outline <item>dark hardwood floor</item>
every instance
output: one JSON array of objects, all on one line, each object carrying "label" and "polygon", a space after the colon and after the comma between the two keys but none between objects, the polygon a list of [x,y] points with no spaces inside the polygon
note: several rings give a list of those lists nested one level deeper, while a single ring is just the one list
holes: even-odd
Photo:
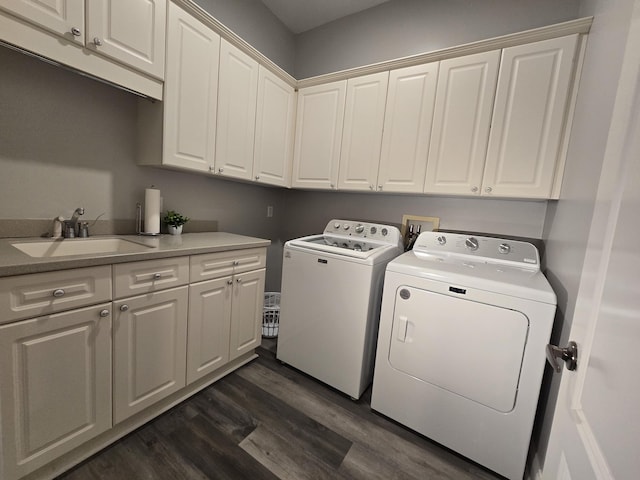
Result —
[{"label": "dark hardwood floor", "polygon": [[289,367],[280,364],[275,358],[275,340],[266,340],[258,351],[260,358],[234,372],[61,476],[57,480],[190,479],[285,479],[289,480],[354,479],[370,480],[481,479],[489,480],[501,478],[370,410],[370,388],[357,403],[342,394]]}]

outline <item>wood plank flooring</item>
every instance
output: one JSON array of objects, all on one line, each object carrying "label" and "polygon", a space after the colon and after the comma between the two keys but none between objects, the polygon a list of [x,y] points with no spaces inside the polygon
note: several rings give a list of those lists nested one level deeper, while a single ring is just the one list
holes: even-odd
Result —
[{"label": "wood plank flooring", "polygon": [[344,395],[291,368],[280,364],[275,358],[275,341],[265,340],[258,352],[261,357],[224,378],[61,476],[57,480],[189,479],[314,480],[332,479],[383,480],[468,480],[475,479],[494,480],[500,477],[370,410],[370,388],[357,403]]}]

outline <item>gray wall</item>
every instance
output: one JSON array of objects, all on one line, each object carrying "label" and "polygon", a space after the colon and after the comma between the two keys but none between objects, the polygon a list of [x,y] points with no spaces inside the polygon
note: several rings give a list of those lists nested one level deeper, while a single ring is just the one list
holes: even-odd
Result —
[{"label": "gray wall", "polygon": [[[137,97],[81,76],[54,67],[0,46],[0,204],[4,207],[0,219],[51,219],[59,215],[69,218],[75,207],[85,207],[85,217],[90,220],[103,213],[102,219],[134,219],[135,204],[144,200],[144,188],[153,184],[161,189],[165,208],[177,209],[195,220],[217,220],[219,230],[267,238],[274,242],[269,252],[269,275],[267,289],[279,289],[280,249],[280,220],[284,211],[284,190],[225,181],[197,175],[137,166],[135,157]],[[266,205],[274,206],[274,217],[266,218]]]},{"label": "gray wall", "polygon": [[295,37],[279,19],[259,0],[194,0],[194,2],[250,44],[291,75],[294,75],[295,49]]},{"label": "gray wall", "polygon": [[295,77],[300,79],[363,65],[436,50],[578,18],[579,0],[427,0],[393,0],[363,12],[352,15],[296,36]]},{"label": "gray wall", "polygon": [[[542,236],[546,242],[547,276],[558,296],[558,307],[552,340],[556,345],[567,345],[577,298],[587,242],[611,119],[633,4],[633,0],[584,0],[579,16],[594,16],[594,22],[590,32],[577,102],[561,198],[558,202],[550,202]],[[539,414],[543,419],[535,433],[534,440],[539,445],[538,454],[543,465],[561,376],[555,375],[547,367],[542,396],[547,402],[543,404]]]}]

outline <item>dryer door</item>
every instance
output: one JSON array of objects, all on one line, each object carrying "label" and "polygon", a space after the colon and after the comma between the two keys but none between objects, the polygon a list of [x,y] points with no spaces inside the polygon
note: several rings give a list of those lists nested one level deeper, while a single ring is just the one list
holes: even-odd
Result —
[{"label": "dryer door", "polygon": [[400,286],[396,293],[392,335],[389,353],[389,362],[396,369],[421,380],[501,412],[510,412],[515,405],[521,367],[528,334],[529,320],[522,312],[405,286]]}]

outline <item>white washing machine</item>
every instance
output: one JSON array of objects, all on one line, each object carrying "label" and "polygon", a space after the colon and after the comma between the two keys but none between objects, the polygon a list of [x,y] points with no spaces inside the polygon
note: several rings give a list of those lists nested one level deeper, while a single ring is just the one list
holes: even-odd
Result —
[{"label": "white washing machine", "polygon": [[401,234],[395,226],[343,220],[331,220],[322,234],[299,238],[286,242],[284,247],[279,329],[276,358],[356,399],[371,384],[385,268],[388,262],[403,252]]},{"label": "white washing machine", "polygon": [[556,308],[556,296],[540,270],[538,250],[531,243],[497,238],[438,232],[423,232],[412,249],[388,264],[385,279],[371,405],[373,409],[510,479],[522,479],[528,451],[545,362],[545,347],[549,340]]}]

